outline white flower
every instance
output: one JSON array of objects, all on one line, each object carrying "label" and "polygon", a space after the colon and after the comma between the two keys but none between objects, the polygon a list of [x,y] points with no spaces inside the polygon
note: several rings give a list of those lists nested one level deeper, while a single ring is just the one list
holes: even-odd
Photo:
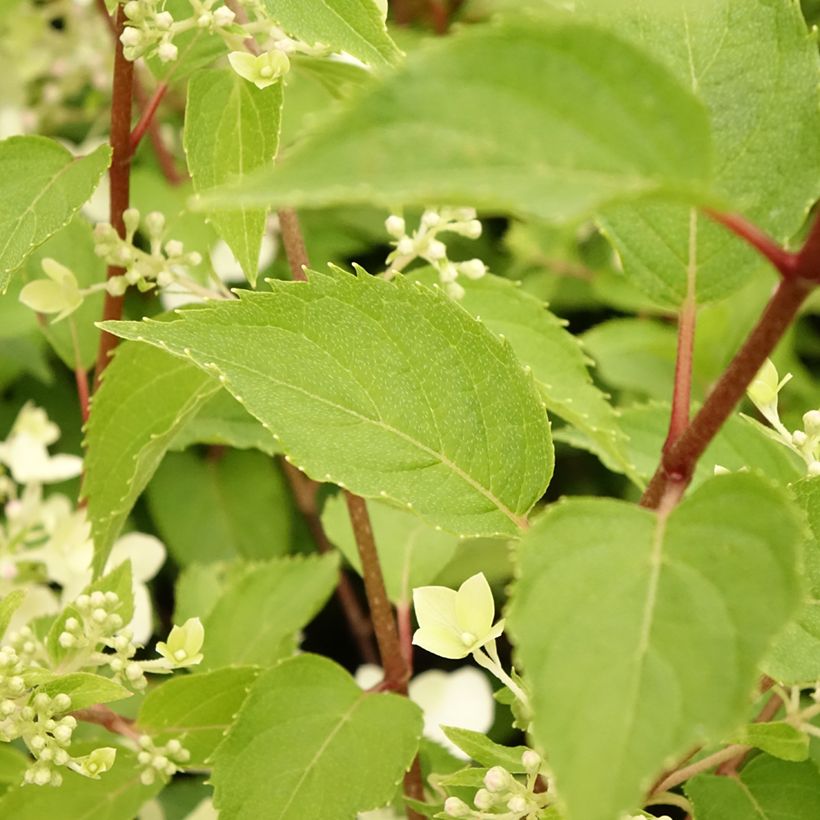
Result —
[{"label": "white flower", "polygon": [[199,664],[203,658],[200,651],[204,641],[204,628],[199,618],[190,618],[181,626],[175,625],[171,631],[166,642],[158,642],[156,646],[157,653],[167,660],[172,668],[184,667]]},{"label": "white flower", "polygon": [[[495,705],[490,684],[485,675],[474,667],[464,667],[449,673],[439,670],[432,670],[422,673],[410,681],[408,688],[408,697],[422,709],[424,717],[423,736],[444,746],[453,756],[466,760],[468,756],[447,738],[441,728],[442,724],[484,733],[493,725]],[[379,666],[365,665],[356,670],[356,681],[362,688],[371,689],[383,679],[383,673]]]},{"label": "white flower", "polygon": [[285,53],[277,49],[256,55],[243,51],[236,51],[228,54],[228,61],[235,72],[241,77],[253,83],[258,89],[263,89],[274,84],[290,70],[290,61]]},{"label": "white flower", "polygon": [[444,587],[430,586],[413,589],[414,607],[419,626],[413,637],[413,643],[440,657],[459,659],[471,654],[500,635],[504,628],[504,620],[492,625],[495,609],[492,592],[483,573],[478,573],[465,581],[457,591]]}]

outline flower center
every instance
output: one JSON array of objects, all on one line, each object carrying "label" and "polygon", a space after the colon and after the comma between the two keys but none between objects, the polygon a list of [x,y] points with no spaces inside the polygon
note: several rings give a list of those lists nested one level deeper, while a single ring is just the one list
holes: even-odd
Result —
[{"label": "flower center", "polygon": [[476,637],[471,633],[466,631],[461,633],[460,637],[462,642],[466,646],[470,646],[476,641]]}]

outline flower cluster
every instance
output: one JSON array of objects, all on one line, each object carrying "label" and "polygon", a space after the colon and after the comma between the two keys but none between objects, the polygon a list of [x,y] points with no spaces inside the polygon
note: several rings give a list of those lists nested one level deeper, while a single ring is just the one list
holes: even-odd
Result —
[{"label": "flower cluster", "polygon": [[174,775],[179,769],[180,765],[187,763],[190,759],[190,754],[177,739],[171,739],[166,744],[157,746],[149,735],[144,735],[139,738],[139,743],[141,750],[138,754],[137,759],[141,769],[140,780],[145,785],[151,785],[159,777],[166,780]]},{"label": "flower cluster", "polygon": [[394,240],[395,249],[387,258],[388,276],[395,275],[417,259],[422,259],[437,270],[441,284],[452,298],[459,299],[464,296],[464,288],[456,281],[459,275],[472,279],[480,279],[487,271],[487,266],[479,259],[475,258],[460,262],[452,262],[448,257],[447,245],[439,238],[442,233],[453,233],[475,240],[481,235],[482,227],[474,209],[466,208],[426,209],[422,214],[418,228],[408,235],[405,219],[394,214],[387,218],[385,225],[387,232]]},{"label": "flower cluster", "polygon": [[808,476],[820,476],[820,409],[811,410],[802,415],[803,430],[789,431],[782,422],[779,416],[778,405],[779,392],[792,377],[789,373],[781,380],[774,364],[768,359],[747,390],[748,396],[772,428],[763,428],[768,435],[791,449],[805,461]]}]

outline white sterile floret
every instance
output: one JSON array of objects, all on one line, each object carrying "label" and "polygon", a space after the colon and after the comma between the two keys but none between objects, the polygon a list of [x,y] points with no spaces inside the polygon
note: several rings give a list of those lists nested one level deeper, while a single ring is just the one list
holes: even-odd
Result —
[{"label": "white sterile floret", "polygon": [[235,51],[228,54],[228,61],[234,71],[241,77],[255,84],[259,89],[263,89],[275,83],[290,70],[290,62],[286,54],[278,49],[256,55],[246,52]]},{"label": "white sterile floret", "polygon": [[182,627],[175,625],[169,635],[167,642],[158,642],[156,648],[157,652],[171,663],[172,667],[181,667],[199,664],[204,656],[200,652],[204,639],[204,629],[199,618],[189,618]]},{"label": "white sterile floret", "polygon": [[83,298],[76,277],[71,270],[51,258],[42,259],[41,267],[48,278],[35,280],[25,285],[20,292],[19,300],[28,307],[40,313],[50,314],[54,313],[58,314],[54,320],[59,321],[72,313],[82,304]]},{"label": "white sterile floret", "polygon": [[465,657],[499,636],[504,630],[504,620],[493,625],[495,607],[491,589],[483,573],[478,573],[465,581],[457,591],[445,587],[431,586],[416,588],[413,592],[414,607],[419,626],[413,637],[413,643],[440,657],[456,659]]}]

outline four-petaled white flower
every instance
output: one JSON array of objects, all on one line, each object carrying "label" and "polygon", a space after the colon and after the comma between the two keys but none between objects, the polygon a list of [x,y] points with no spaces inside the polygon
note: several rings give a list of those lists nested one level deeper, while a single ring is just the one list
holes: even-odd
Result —
[{"label": "four-petaled white flower", "polygon": [[493,625],[495,607],[491,589],[483,573],[478,573],[465,581],[457,591],[445,587],[431,586],[417,588],[413,590],[414,607],[419,626],[413,637],[413,643],[438,656],[453,659],[464,658],[500,636],[504,628],[503,619]]},{"label": "four-petaled white flower", "polygon": [[290,70],[290,61],[285,53],[277,49],[256,55],[243,51],[236,51],[228,54],[228,61],[235,72],[241,77],[253,83],[258,89],[263,89],[274,84]]},{"label": "four-petaled white flower", "polygon": [[157,642],[156,651],[171,664],[171,668],[183,667],[199,664],[203,658],[200,651],[204,641],[204,628],[199,618],[190,618],[181,626],[175,625],[172,629],[166,642]]}]

